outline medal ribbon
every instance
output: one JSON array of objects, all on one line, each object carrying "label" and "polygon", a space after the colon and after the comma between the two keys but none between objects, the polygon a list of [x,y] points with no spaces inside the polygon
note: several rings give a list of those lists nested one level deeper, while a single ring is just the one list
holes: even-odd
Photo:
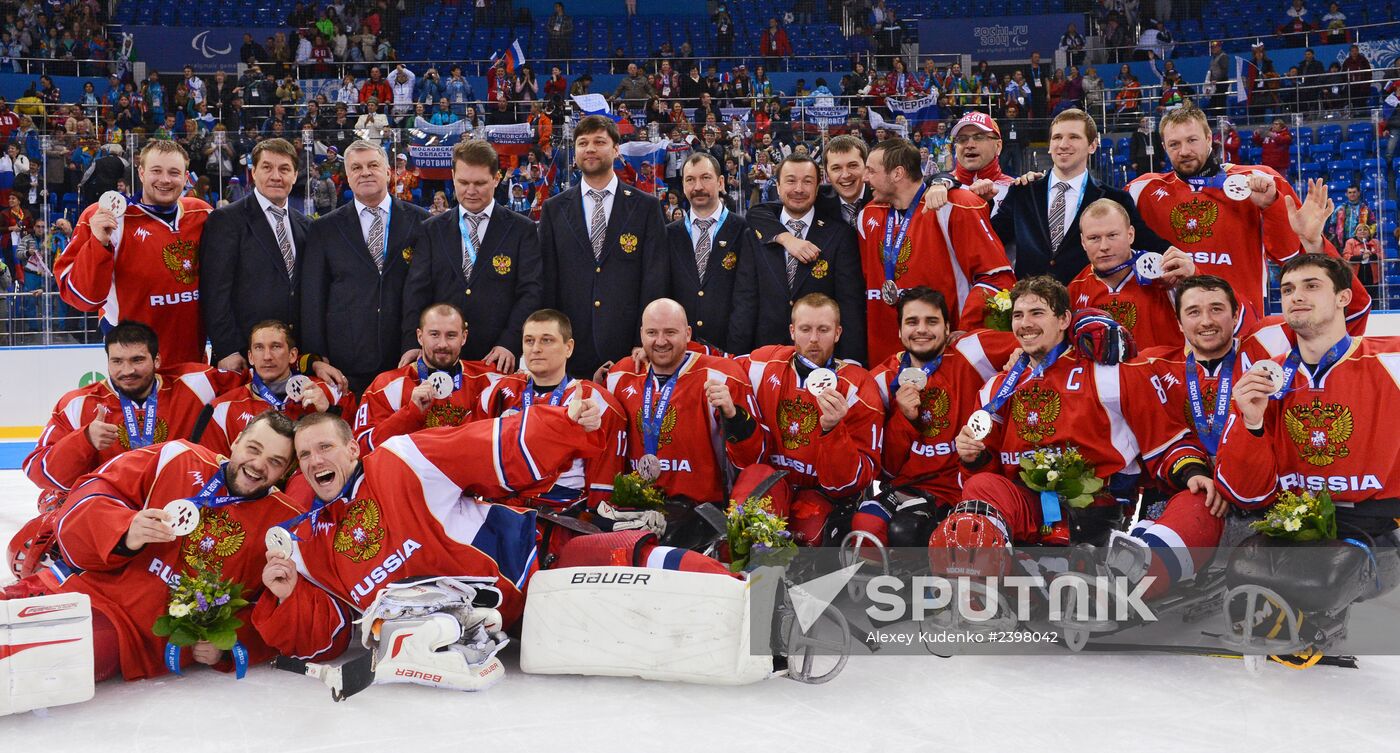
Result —
[{"label": "medal ribbon", "polygon": [[[1345,336],[1325,352],[1316,369],[1312,370],[1311,374],[1314,380],[1319,379],[1344,356],[1351,346],[1352,341],[1350,336]],[[1291,386],[1296,373],[1302,364],[1302,360],[1298,347],[1294,345],[1283,365],[1284,377],[1284,388],[1269,397],[1274,400],[1281,400],[1283,396],[1292,391]]]},{"label": "medal ribbon", "polygon": [[[417,368],[420,383],[425,382],[432,372],[430,372],[424,359],[420,357],[417,362]],[[452,374],[454,388],[454,392],[462,388],[462,373],[459,367],[457,374]]]},{"label": "medal ribbon", "polygon": [[[1012,367],[1009,371],[1006,378],[989,402],[982,408],[992,414],[997,414],[1005,403],[1017,389],[1020,378],[1029,364],[1029,356],[1023,354]],[[1029,381],[1041,377],[1058,359],[1068,348],[1069,343],[1066,341],[1059,344],[1049,352],[1039,365],[1035,366],[1032,370]]]},{"label": "medal ribbon", "polygon": [[[909,206],[902,212],[898,212],[891,206],[888,211],[883,242],[883,258],[886,283],[895,281],[895,270],[900,250],[902,247],[914,214],[920,205],[925,188],[922,184]],[[898,224],[898,236],[894,235]]]},{"label": "medal ribbon", "polygon": [[1139,285],[1146,286],[1153,284],[1155,280],[1148,279],[1141,276],[1136,269],[1136,264],[1139,258],[1148,252],[1139,250],[1133,250],[1128,260],[1120,264],[1109,270],[1102,272],[1095,271],[1094,274],[1101,279],[1105,279],[1126,269],[1133,268],[1133,276]]},{"label": "medal ribbon", "polygon": [[285,395],[279,399],[255,371],[251,381],[251,386],[253,390],[259,397],[279,411],[283,411],[288,398]]},{"label": "medal ribbon", "polygon": [[159,383],[152,385],[150,393],[144,402],[144,420],[139,434],[135,415],[136,407],[134,403],[121,392],[117,392],[131,449],[138,449],[152,444],[154,440],[157,417]]},{"label": "medal ribbon", "polygon": [[1232,346],[1220,368],[1216,398],[1212,414],[1208,420],[1204,413],[1203,394],[1197,369],[1197,362],[1193,353],[1188,354],[1185,374],[1189,407],[1197,434],[1211,456],[1217,454],[1225,423],[1229,413],[1235,362],[1235,348]]},{"label": "medal ribbon", "polygon": [[[941,365],[942,355],[918,368],[923,371],[926,376],[931,379]],[[900,357],[900,372],[912,366],[910,355],[906,352]],[[897,372],[890,382],[890,391],[892,395],[898,388],[898,374]]]},{"label": "medal ribbon", "polygon": [[[566,390],[570,382],[569,378],[566,376],[562,382],[551,392],[548,405],[557,406],[561,405]],[[536,392],[534,379],[530,378],[522,395],[523,407],[528,408],[532,406],[534,401]]]},{"label": "medal ribbon", "polygon": [[643,394],[642,419],[642,429],[645,454],[656,455],[658,451],[661,425],[679,377],[691,358],[691,354],[687,353],[673,375],[661,388],[657,404],[653,411],[653,400],[656,390],[657,378],[652,370],[648,369],[646,385]]}]

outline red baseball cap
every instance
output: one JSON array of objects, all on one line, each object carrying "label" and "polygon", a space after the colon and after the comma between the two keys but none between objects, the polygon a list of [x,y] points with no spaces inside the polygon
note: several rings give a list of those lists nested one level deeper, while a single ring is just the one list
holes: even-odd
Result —
[{"label": "red baseball cap", "polygon": [[962,129],[970,127],[1001,136],[999,128],[995,120],[987,114],[980,112],[968,112],[952,128],[949,138],[954,140]]}]

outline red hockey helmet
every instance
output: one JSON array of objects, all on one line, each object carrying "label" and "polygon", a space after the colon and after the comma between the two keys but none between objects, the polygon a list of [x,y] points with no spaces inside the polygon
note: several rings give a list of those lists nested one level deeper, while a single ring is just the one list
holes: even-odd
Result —
[{"label": "red hockey helmet", "polygon": [[967,500],[957,504],[932,534],[929,541],[929,558],[931,571],[936,575],[957,576],[998,576],[1006,573],[1010,559],[1010,542],[1006,526],[1000,513],[992,506],[982,500]]}]

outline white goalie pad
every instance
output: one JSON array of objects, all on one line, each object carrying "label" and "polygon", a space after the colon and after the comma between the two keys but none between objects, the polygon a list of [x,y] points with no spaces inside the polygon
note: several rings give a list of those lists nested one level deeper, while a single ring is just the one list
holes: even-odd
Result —
[{"label": "white goalie pad", "polygon": [[766,645],[751,653],[751,593],[755,582],[715,574],[628,567],[581,567],[536,572],[528,586],[521,638],[521,669],[527,673],[617,676],[721,685],[743,685],[773,676],[775,665]]},{"label": "white goalie pad", "polygon": [[77,703],[91,699],[94,694],[94,662],[90,598],[86,594],[72,593],[11,600],[0,600],[0,716],[41,708]]}]

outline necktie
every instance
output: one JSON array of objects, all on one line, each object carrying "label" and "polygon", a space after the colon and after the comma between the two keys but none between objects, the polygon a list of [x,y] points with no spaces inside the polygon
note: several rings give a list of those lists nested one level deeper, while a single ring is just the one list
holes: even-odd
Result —
[{"label": "necktie", "polygon": [[384,246],[385,236],[384,209],[377,207],[366,207],[364,211],[370,213],[372,220],[371,225],[366,243],[378,270],[382,273],[385,262],[385,250]]},{"label": "necktie", "polygon": [[842,202],[842,208],[843,218],[848,225],[855,226],[857,217],[857,207],[853,204],[843,203]]},{"label": "necktie", "polygon": [[[785,258],[788,284],[791,291],[794,287],[798,262],[797,259],[788,253]],[[805,239],[804,232],[807,224],[802,220],[798,220],[794,219],[787,222],[786,224],[790,231],[799,239]]]},{"label": "necktie", "polygon": [[285,264],[289,278],[293,276],[295,261],[293,246],[285,228],[286,209],[273,206],[268,206],[268,211],[274,218],[275,236]]},{"label": "necktie", "polygon": [[709,230],[715,223],[715,219],[696,219],[694,223],[699,232],[700,236],[695,245],[696,262],[700,280],[703,287],[707,268],[708,258],[712,249],[712,238]]},{"label": "necktie", "polygon": [[1069,183],[1061,181],[1054,186],[1055,194],[1049,212],[1049,227],[1051,235],[1051,249],[1052,253],[1057,250],[1063,239],[1065,232],[1065,193],[1070,187]]},{"label": "necktie", "polygon": [[474,213],[467,211],[464,215],[463,236],[470,244],[464,244],[463,266],[464,278],[470,280],[476,259],[480,250],[480,235],[479,231],[480,225],[488,216],[484,213]]},{"label": "necktie", "polygon": [[589,237],[596,260],[600,260],[607,228],[607,219],[605,214],[604,199],[609,191],[603,190],[588,189],[588,195],[593,201],[593,210],[591,214]]}]

